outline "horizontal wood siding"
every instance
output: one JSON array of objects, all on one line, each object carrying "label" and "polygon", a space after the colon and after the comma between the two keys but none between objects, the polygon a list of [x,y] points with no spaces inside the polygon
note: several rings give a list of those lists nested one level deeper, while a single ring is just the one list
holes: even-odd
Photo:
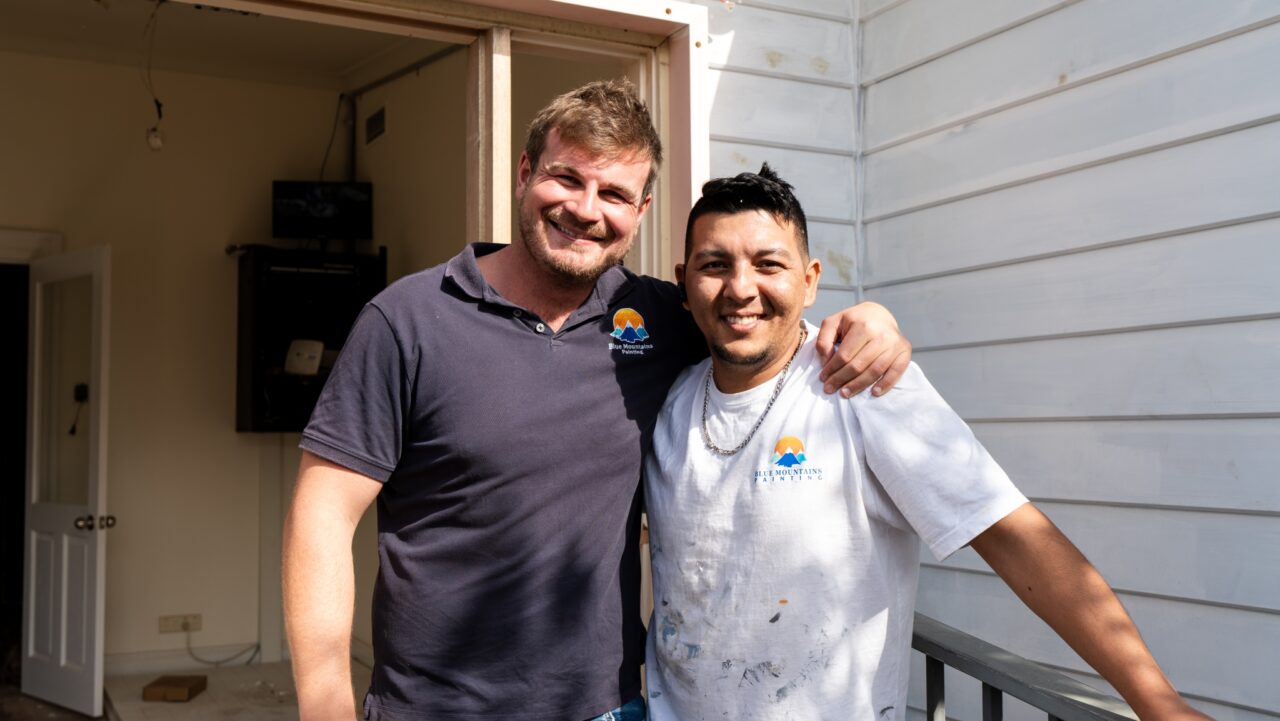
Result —
[{"label": "horizontal wood siding", "polygon": [[[1091,253],[1076,253],[894,285],[875,291],[878,301],[903,310],[898,316],[919,350],[955,344],[1092,333],[1160,325],[1211,322],[1216,320],[1280,314],[1280,255],[1274,251],[1280,235],[1280,218],[1096,250]],[[937,314],[936,308],[948,308],[947,314]]]},{"label": "horizontal wood siding", "polygon": [[[1037,504],[1086,554],[1115,588],[1218,605],[1275,611],[1280,594],[1280,553],[1242,553],[1240,549],[1280,549],[1280,525],[1274,515],[1236,515],[1176,509],[1116,508],[1100,504],[1079,505],[1042,501]],[[976,552],[966,549],[949,560],[948,567],[991,573]],[[1193,569],[1191,578],[1169,573],[1170,567]],[[1176,566],[1165,559],[1178,559]]]},{"label": "horizontal wood siding", "polygon": [[928,60],[994,33],[1076,0],[988,0],[960,3],[950,0],[915,0],[894,5],[875,18],[874,32],[866,34],[860,75],[864,84],[871,84]]},{"label": "horizontal wood siding", "polygon": [[1032,498],[1121,506],[1164,506],[1280,515],[1280,485],[1277,481],[1280,458],[1280,418],[1116,420],[1104,419],[1073,421],[1002,421],[973,423],[974,432],[1026,494]]},{"label": "horizontal wood siding", "polygon": [[[1277,20],[1280,6],[1270,0],[1211,2],[1155,0],[1126,0],[1122,2],[1083,0],[943,57],[943,62],[932,62],[874,84],[867,88],[866,149],[872,149],[947,125],[953,124],[1173,53],[1192,48],[1198,44]],[[948,12],[966,12],[967,3],[942,3]],[[875,34],[875,17],[867,24],[866,33]]]},{"label": "horizontal wood siding", "polygon": [[708,62],[714,67],[730,67],[739,72],[755,71],[833,83],[847,87],[854,83],[852,36],[848,23],[777,10],[762,9],[750,3],[735,6],[731,11],[721,4],[710,6],[714,15],[708,47]]},{"label": "horizontal wood siding", "polygon": [[1268,124],[1027,183],[866,224],[867,254],[866,281],[870,287],[907,279],[1088,249],[1280,215],[1280,122]]},{"label": "horizontal wood siding", "polygon": [[803,151],[724,141],[712,141],[710,150],[712,171],[718,177],[745,172],[757,172],[765,161],[794,186],[808,217],[840,220],[851,224],[855,219],[855,163],[853,154]]},{"label": "horizontal wood siding", "polygon": [[1077,87],[1033,103],[1018,106],[980,122],[959,126],[869,155],[867,166],[867,216],[877,217],[1000,187],[1005,184],[1117,158],[1122,156],[1280,116],[1280,93],[1275,92],[1275,68],[1280,67],[1280,23],[1202,47],[1168,59]]},{"label": "horizontal wood siding", "polygon": [[739,3],[699,0],[708,9],[711,88],[711,171],[714,178],[757,171],[765,161],[793,185],[810,218],[811,252],[824,266],[818,303],[805,315],[816,322],[829,312],[856,303],[858,280],[856,260],[855,90],[853,7],[851,0],[806,0]]},{"label": "horizontal wood siding", "polygon": [[[859,233],[862,289],[895,312],[928,376],[1027,494],[1071,536],[1116,587],[1175,685],[1218,719],[1280,719],[1280,574],[1280,232],[1280,15],[1280,4],[1261,1],[1086,0],[958,3],[941,0],[862,0],[859,169],[863,180]],[[1013,651],[1097,681],[1074,653],[1026,610],[970,550],[939,564],[923,555],[919,610]],[[980,717],[977,686],[948,694],[949,717]],[[923,685],[914,678],[911,705],[923,706]],[[1006,718],[1034,718],[1013,703]]]},{"label": "horizontal wood siding", "polygon": [[916,353],[916,358],[940,392],[963,415],[971,419],[1007,419],[1018,420],[1180,416],[1280,416],[1280,332],[1280,320],[1265,320],[1006,344],[996,344]]}]

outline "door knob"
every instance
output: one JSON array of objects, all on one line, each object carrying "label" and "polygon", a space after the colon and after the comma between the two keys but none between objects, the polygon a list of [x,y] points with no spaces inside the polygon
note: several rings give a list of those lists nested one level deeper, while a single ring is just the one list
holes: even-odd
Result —
[{"label": "door knob", "polygon": [[116,519],[113,515],[99,516],[98,524],[101,529],[108,529],[113,528],[116,524]]},{"label": "door knob", "polygon": [[93,515],[87,515],[82,517],[77,517],[74,522],[75,528],[81,530],[93,530],[95,525],[95,519]]}]

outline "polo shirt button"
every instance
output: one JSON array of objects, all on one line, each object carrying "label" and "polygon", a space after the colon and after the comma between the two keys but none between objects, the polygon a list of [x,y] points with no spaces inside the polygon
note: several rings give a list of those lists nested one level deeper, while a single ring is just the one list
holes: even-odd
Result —
[{"label": "polo shirt button", "polygon": [[535,327],[537,332],[542,334],[545,330],[545,325],[542,323],[538,323]]},{"label": "polo shirt button", "polygon": [[516,309],[514,310],[513,311],[513,315],[518,318],[523,316],[523,311],[520,309]]}]

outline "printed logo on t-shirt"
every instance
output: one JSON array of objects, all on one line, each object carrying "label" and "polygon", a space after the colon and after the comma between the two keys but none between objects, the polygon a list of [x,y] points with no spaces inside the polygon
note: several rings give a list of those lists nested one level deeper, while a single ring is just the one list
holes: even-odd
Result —
[{"label": "printed logo on t-shirt", "polygon": [[620,342],[608,344],[611,350],[620,351],[625,355],[641,355],[654,347],[652,343],[646,343],[651,337],[645,326],[644,320],[640,313],[631,308],[622,308],[613,315],[613,330],[610,337]]},{"label": "printed logo on t-shirt", "polygon": [[786,435],[779,439],[770,458],[769,467],[755,471],[754,480],[763,483],[790,480],[821,480],[823,475],[822,469],[805,465],[809,461],[803,441],[798,436]]},{"label": "printed logo on t-shirt", "polygon": [[802,465],[806,459],[803,442],[800,438],[793,436],[784,436],[777,442],[771,461],[774,465],[787,468]]}]

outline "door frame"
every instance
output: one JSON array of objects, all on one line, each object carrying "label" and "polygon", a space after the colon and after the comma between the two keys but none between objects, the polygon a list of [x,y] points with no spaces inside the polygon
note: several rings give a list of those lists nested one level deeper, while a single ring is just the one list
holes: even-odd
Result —
[{"label": "door frame", "polygon": [[477,151],[468,155],[468,240],[509,239],[512,172],[507,156],[510,139],[510,49],[513,32],[560,36],[589,50],[593,46],[628,46],[651,53],[652,88],[640,88],[651,102],[655,125],[666,149],[667,161],[659,171],[652,219],[639,238],[636,271],[672,280],[674,263],[683,255],[685,220],[710,172],[710,148],[708,53],[708,14],[706,8],[692,3],[643,0],[175,0],[181,3],[211,5],[277,17],[469,45],[468,119],[477,123],[477,134],[469,139]]},{"label": "door frame", "polygon": [[[477,131],[467,139],[477,150],[468,154],[467,180],[468,196],[467,240],[509,240],[513,178],[510,162],[510,68],[511,42],[545,44],[555,42],[605,54],[633,51],[641,67],[640,90],[648,103],[668,157],[658,174],[653,207],[627,263],[640,273],[673,280],[674,263],[682,257],[686,218],[710,173],[710,144],[708,56],[708,13],[705,7],[684,2],[655,3],[651,0],[174,0],[186,4],[210,5],[276,17],[468,45],[468,132]],[[281,455],[263,454],[260,494],[259,642],[264,663],[286,658],[279,564],[288,470],[280,467]],[[353,637],[353,654],[368,651]]]}]

